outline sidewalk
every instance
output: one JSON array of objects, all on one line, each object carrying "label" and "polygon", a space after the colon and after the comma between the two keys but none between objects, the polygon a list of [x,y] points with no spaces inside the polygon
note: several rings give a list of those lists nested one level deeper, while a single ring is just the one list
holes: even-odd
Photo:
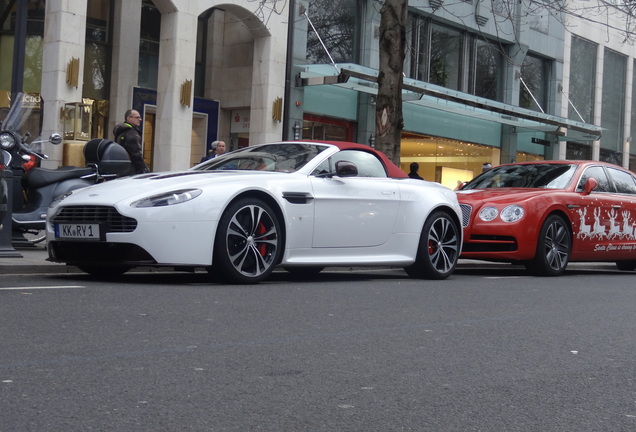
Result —
[{"label": "sidewalk", "polygon": [[[82,273],[76,267],[47,261],[48,255],[44,244],[40,244],[32,247],[22,247],[16,248],[12,251],[0,251],[0,274],[58,273]],[[505,263],[495,263],[484,261],[459,259],[457,269],[484,268],[510,268],[512,265]],[[614,262],[578,262],[568,264],[568,269],[591,270],[617,270],[616,266]]]},{"label": "sidewalk", "polygon": [[80,272],[76,267],[68,267],[64,264],[54,263],[47,261],[48,253],[45,248],[45,244],[43,243],[30,247],[20,247],[13,250],[0,250],[0,274],[48,273],[59,273]]}]

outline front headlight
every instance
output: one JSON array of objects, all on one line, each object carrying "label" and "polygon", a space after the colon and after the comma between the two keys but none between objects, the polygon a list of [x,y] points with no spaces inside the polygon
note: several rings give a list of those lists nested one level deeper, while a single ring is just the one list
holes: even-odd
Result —
[{"label": "front headlight", "polygon": [[190,189],[186,190],[175,191],[154,196],[142,199],[132,203],[131,206],[139,208],[156,207],[166,206],[183,203],[192,200],[198,196],[203,192],[199,189]]},{"label": "front headlight", "polygon": [[499,212],[498,212],[497,208],[488,206],[490,207],[485,207],[480,210],[479,214],[479,218],[484,221],[487,222],[494,220],[498,215]]},{"label": "front headlight", "polygon": [[4,132],[0,134],[0,148],[4,149],[5,150],[10,150],[16,145],[17,141],[16,137],[13,134],[9,132]]},{"label": "front headlight", "polygon": [[505,222],[515,222],[521,219],[525,213],[523,208],[518,205],[509,205],[502,210],[501,215],[501,219]]}]

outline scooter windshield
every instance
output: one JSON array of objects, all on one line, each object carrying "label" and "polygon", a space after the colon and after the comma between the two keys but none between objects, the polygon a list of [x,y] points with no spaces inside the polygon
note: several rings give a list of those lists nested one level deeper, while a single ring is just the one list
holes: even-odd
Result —
[{"label": "scooter windshield", "polygon": [[39,107],[40,103],[39,97],[25,93],[19,92],[11,97],[10,106],[4,118],[0,117],[2,130],[6,131],[17,132],[24,136],[22,129],[26,124],[30,117],[32,112],[35,107]]}]

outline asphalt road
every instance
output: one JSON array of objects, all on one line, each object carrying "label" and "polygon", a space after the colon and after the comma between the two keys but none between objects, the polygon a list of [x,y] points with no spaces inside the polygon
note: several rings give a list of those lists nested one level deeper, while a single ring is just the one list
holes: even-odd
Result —
[{"label": "asphalt road", "polygon": [[78,274],[3,276],[0,294],[0,431],[478,431],[636,431],[635,340],[636,326],[634,273],[591,270],[570,271],[560,278],[535,278],[513,269],[482,270],[461,269],[446,281],[420,281],[407,278],[401,270],[328,272],[310,281],[298,281],[281,272],[259,286],[210,285],[203,274],[133,273],[118,282],[97,282]]}]

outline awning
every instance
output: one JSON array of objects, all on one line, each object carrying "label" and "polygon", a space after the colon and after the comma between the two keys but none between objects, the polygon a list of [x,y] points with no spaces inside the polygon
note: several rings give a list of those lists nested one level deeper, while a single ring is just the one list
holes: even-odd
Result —
[{"label": "awning", "polygon": [[[405,78],[403,82],[402,96],[404,104],[413,104],[457,114],[559,136],[561,140],[578,141],[594,141],[600,139],[603,128],[593,125],[510,105],[464,93],[421,81]],[[378,90],[377,78],[378,70],[353,64],[340,64],[332,65],[300,65],[302,70],[297,80],[297,86],[324,85],[332,85],[376,95]]]}]

